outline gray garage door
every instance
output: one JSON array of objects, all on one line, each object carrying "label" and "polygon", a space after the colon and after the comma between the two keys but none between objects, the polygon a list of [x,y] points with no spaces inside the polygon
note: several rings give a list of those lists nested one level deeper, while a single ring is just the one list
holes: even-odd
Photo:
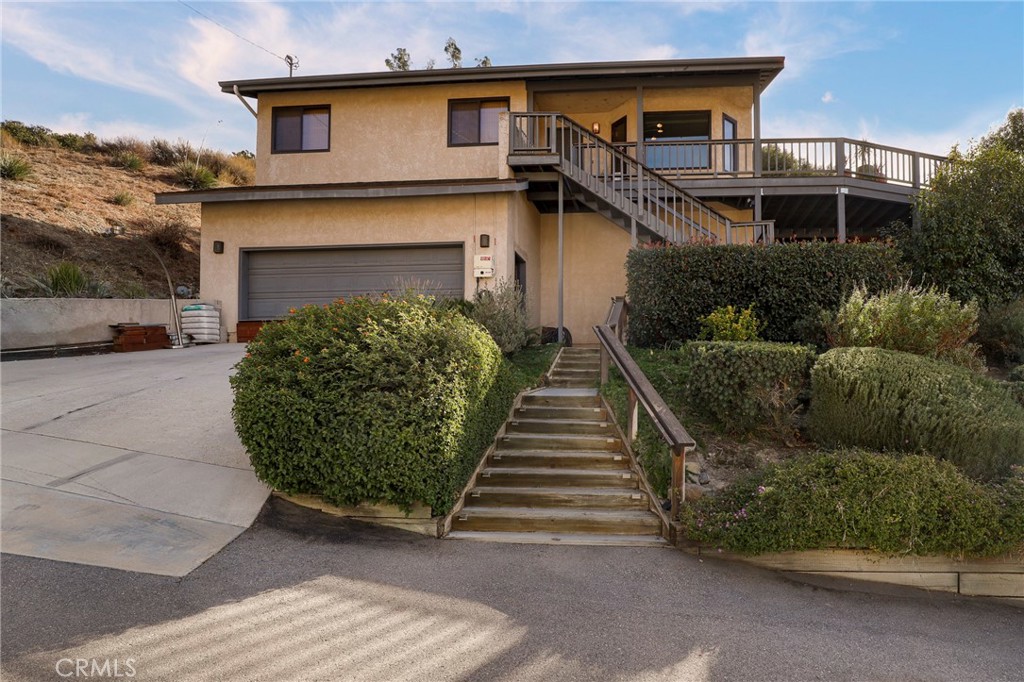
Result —
[{"label": "gray garage door", "polygon": [[335,300],[370,293],[394,292],[404,284],[415,282],[425,283],[427,290],[435,295],[461,298],[464,294],[464,261],[462,244],[441,246],[283,250],[259,250],[243,252],[243,286],[240,319],[261,320],[285,316],[290,308],[310,304],[324,304]]}]

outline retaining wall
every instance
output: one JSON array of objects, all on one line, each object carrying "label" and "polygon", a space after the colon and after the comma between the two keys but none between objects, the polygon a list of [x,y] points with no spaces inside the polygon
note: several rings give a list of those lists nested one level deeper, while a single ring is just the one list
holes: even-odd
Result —
[{"label": "retaining wall", "polygon": [[[73,298],[0,299],[0,345],[4,350],[84,344],[109,341],[114,337],[109,325],[131,322],[168,325],[169,331],[174,332],[169,299],[95,299]],[[192,299],[178,299],[179,306],[200,302]],[[220,308],[219,302],[212,302]]]}]

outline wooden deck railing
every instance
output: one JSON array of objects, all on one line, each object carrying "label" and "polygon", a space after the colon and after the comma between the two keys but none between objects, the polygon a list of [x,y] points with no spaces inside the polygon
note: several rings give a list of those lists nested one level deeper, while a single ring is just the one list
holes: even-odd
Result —
[{"label": "wooden deck railing", "polygon": [[[730,227],[730,220],[634,158],[560,113],[511,113],[509,154],[511,158],[531,158],[556,157],[559,171],[615,210],[644,226],[667,241],[677,243],[701,239],[731,243],[737,232]],[[762,235],[774,234],[774,225],[767,221],[757,224]]]},{"label": "wooden deck railing", "polygon": [[625,299],[618,297],[613,300],[605,324],[593,327],[601,346],[601,385],[607,382],[610,362],[616,366],[628,386],[628,413],[626,417],[626,437],[631,443],[635,440],[638,426],[639,406],[643,407],[672,453],[672,469],[670,496],[672,519],[678,519],[680,505],[685,499],[685,461],[687,452],[695,447],[695,442],[666,404],[628,352],[623,343],[628,311]]},{"label": "wooden deck railing", "polygon": [[[669,178],[719,178],[844,176],[917,188],[928,188],[936,172],[948,160],[944,157],[847,138],[771,138],[762,140],[759,148],[753,139],[692,141],[646,141],[641,144],[640,160],[659,174]],[[617,143],[615,147],[632,158],[638,157],[637,143]]]}]

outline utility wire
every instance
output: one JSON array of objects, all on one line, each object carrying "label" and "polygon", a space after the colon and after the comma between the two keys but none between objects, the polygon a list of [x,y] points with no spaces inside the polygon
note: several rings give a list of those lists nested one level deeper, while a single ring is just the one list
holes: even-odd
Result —
[{"label": "utility wire", "polygon": [[201,16],[238,38],[251,45],[283,61],[291,67],[290,60],[269,50],[241,35],[189,4],[181,0],[176,0],[181,4]]}]

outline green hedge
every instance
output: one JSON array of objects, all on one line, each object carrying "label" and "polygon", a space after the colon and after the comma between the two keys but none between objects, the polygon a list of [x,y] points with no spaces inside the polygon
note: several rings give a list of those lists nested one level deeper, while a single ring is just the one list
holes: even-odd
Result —
[{"label": "green hedge", "polygon": [[815,356],[813,347],[766,342],[731,342],[700,341],[687,343],[680,351],[689,372],[686,382],[687,406],[731,432],[746,433],[761,425],[781,426],[794,411],[799,396],[806,388]]},{"label": "green hedge", "polygon": [[700,332],[700,320],[717,308],[730,305],[744,309],[753,303],[756,316],[766,324],[761,336],[766,340],[818,343],[824,339],[820,323],[821,311],[834,312],[856,284],[864,284],[871,293],[892,286],[906,278],[897,251],[883,244],[848,244],[814,242],[805,243],[744,246],[696,245],[650,247],[632,250],[627,257],[627,291],[631,307],[630,342],[645,347],[670,345],[697,338]]},{"label": "green hedge", "polygon": [[813,439],[825,445],[848,445],[895,451],[925,451],[941,459],[948,459],[974,478],[985,480],[1007,475],[1012,465],[1024,465],[1024,409],[1014,401],[1006,384],[993,381],[960,367],[921,356],[875,348],[840,348],[821,355],[812,371],[812,397],[809,423]]},{"label": "green hedge", "polygon": [[1024,477],[1019,474],[1000,486],[983,486],[965,477],[953,464],[918,455],[899,457],[863,452],[817,454],[766,467],[712,497],[705,497],[683,511],[683,520],[688,538],[742,553],[758,553],[833,548],[863,548],[891,554],[986,556],[1024,549]]},{"label": "green hedge", "polygon": [[345,506],[365,501],[395,504],[407,509],[417,502],[431,506],[435,514],[445,514],[500,426],[518,389],[515,373],[486,331],[457,312],[432,307],[430,299],[420,297],[395,300],[359,298],[322,307],[306,306],[279,323],[264,325],[231,380],[235,395],[233,413],[236,429],[260,480],[285,492],[321,494],[329,502]]}]

